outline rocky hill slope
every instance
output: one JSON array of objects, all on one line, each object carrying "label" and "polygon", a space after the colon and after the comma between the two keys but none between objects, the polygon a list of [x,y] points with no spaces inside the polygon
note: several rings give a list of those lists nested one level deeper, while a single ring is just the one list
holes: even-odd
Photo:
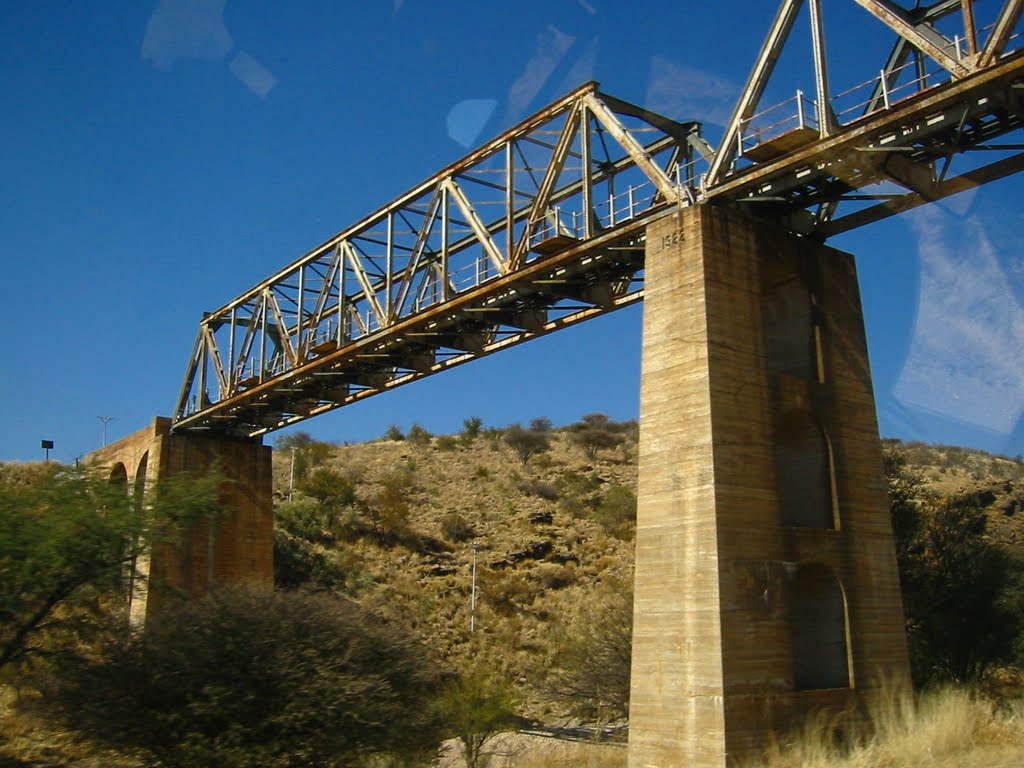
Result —
[{"label": "rocky hill slope", "polygon": [[[548,719],[565,714],[549,672],[562,666],[559,656],[572,652],[573,638],[586,635],[595,625],[625,624],[628,631],[635,509],[637,435],[635,424],[616,424],[596,418],[596,432],[584,422],[557,430],[538,420],[550,447],[523,460],[501,430],[472,427],[459,436],[430,436],[414,425],[407,436],[395,427],[380,441],[335,447],[311,442],[301,435],[284,438],[275,456],[275,485],[278,504],[277,561],[280,582],[340,590],[417,630],[445,663],[462,668],[481,666],[513,682],[530,715]],[[988,513],[990,535],[1012,548],[1024,544],[1024,463],[962,448],[887,441],[887,448],[903,450],[910,466],[938,496],[971,496]],[[471,595],[475,554],[477,599]]]}]

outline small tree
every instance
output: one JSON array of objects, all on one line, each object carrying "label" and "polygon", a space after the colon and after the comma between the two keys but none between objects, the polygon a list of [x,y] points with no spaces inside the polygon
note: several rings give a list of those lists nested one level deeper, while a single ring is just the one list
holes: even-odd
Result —
[{"label": "small tree", "polygon": [[572,441],[581,447],[587,457],[591,460],[595,460],[599,450],[606,449],[613,449],[625,442],[624,432],[628,425],[623,425],[610,421],[606,414],[596,413],[584,415],[580,421],[569,428]]},{"label": "small tree", "polygon": [[316,442],[310,433],[303,431],[296,431],[288,434],[282,434],[277,437],[274,442],[275,449],[278,451],[284,451],[304,448]]},{"label": "small tree", "polygon": [[330,508],[335,509],[353,504],[356,498],[355,487],[351,481],[338,472],[326,467],[321,467],[312,471],[298,486],[302,493],[316,500],[321,504]]},{"label": "small tree", "polygon": [[116,633],[102,649],[102,655],[61,667],[61,682],[48,699],[54,715],[83,736],[117,748],[139,750],[162,765],[186,768],[217,765],[236,768],[358,765],[375,755],[420,756],[437,748],[441,734],[432,704],[440,677],[424,650],[402,632],[365,613],[357,604],[322,595],[226,591],[200,602],[181,605],[147,626],[145,633]]},{"label": "small tree", "polygon": [[437,716],[452,737],[458,739],[467,768],[484,768],[489,756],[485,750],[486,745],[493,737],[514,723],[513,699],[508,686],[497,682],[480,671],[474,671],[460,678],[441,693],[436,705]]},{"label": "small tree", "polygon": [[413,483],[412,473],[408,470],[396,470],[383,477],[381,488],[374,496],[370,503],[363,505],[363,511],[381,542],[394,541],[407,532],[410,512],[409,501],[409,493]]},{"label": "small tree", "polygon": [[507,428],[504,435],[504,440],[517,455],[524,466],[528,464],[530,458],[539,453],[550,450],[550,438],[547,431],[532,429],[524,429],[520,424],[516,423]]},{"label": "small tree", "polygon": [[885,453],[884,467],[888,482],[893,526],[913,676],[918,684],[947,681],[976,682],[994,666],[1012,661],[1019,653],[1024,635],[1024,564],[986,538],[987,518],[971,495],[940,501],[926,492],[921,476],[908,467],[904,453],[891,447]]},{"label": "small tree", "polygon": [[428,445],[432,437],[432,434],[418,423],[414,423],[410,428],[408,432],[407,439],[412,443],[416,445]]},{"label": "small tree", "polygon": [[629,705],[633,599],[631,582],[611,578],[555,635],[555,653],[547,678],[547,687],[554,696],[563,700],[575,716],[594,722],[627,719]]},{"label": "small tree", "polygon": [[535,417],[530,422],[529,429],[535,432],[549,433],[553,427],[552,421],[546,417]]},{"label": "small tree", "polygon": [[595,510],[593,516],[594,520],[609,533],[622,537],[631,530],[636,521],[637,507],[637,497],[631,488],[621,485],[614,485],[609,488],[604,497]]},{"label": "small tree", "polygon": [[986,539],[987,517],[971,500],[953,499],[940,504],[931,511],[921,533],[919,545],[910,549],[904,557],[904,595],[908,620],[908,637],[915,676],[919,682],[951,680],[961,683],[978,682],[993,666],[1012,661],[1024,624],[1024,606],[1022,599],[1022,563]]},{"label": "small tree", "polygon": [[469,443],[473,441],[480,435],[483,424],[483,420],[479,417],[474,416],[466,419],[463,422],[462,438],[464,443]]},{"label": "small tree", "polygon": [[90,472],[52,464],[25,468],[0,467],[0,669],[36,654],[65,650],[100,630],[105,603],[120,603],[134,570],[135,563],[156,537],[173,537],[196,520],[218,514],[221,478],[217,475],[173,477],[146,491],[146,505],[128,496],[126,487]]}]

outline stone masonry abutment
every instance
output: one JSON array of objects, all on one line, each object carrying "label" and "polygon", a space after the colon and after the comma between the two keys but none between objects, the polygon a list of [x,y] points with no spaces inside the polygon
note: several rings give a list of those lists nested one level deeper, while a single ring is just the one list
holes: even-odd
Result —
[{"label": "stone masonry abutment", "polygon": [[130,614],[133,625],[140,626],[170,600],[197,598],[209,593],[216,584],[246,585],[269,589],[273,582],[273,528],[271,448],[256,440],[209,435],[171,433],[168,418],[156,418],[149,426],[87,456],[87,464],[103,468],[113,482],[120,482],[143,504],[145,491],[155,482],[187,472],[201,474],[214,469],[224,477],[221,500],[223,515],[217,519],[197,521],[184,530],[181,541],[159,541],[152,547],[145,562],[139,562],[137,569],[145,578],[133,584],[130,593]]}]

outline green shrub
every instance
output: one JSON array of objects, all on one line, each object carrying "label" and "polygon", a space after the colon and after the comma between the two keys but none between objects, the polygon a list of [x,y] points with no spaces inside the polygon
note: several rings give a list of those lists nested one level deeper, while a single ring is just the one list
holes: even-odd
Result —
[{"label": "green shrub", "polygon": [[290,534],[310,542],[318,542],[330,539],[337,519],[337,512],[333,507],[329,507],[310,497],[297,497],[290,501],[283,501],[275,507],[275,516],[277,525]]},{"label": "green shrub", "polygon": [[417,423],[414,423],[409,430],[406,439],[412,443],[421,446],[429,444],[433,436],[429,431]]},{"label": "green shrub", "polygon": [[87,738],[114,747],[140,753],[147,763],[187,768],[212,766],[289,768],[298,765],[337,767],[365,764],[371,757],[418,760],[436,750],[442,736],[433,703],[441,677],[422,647],[409,640],[406,632],[380,622],[354,603],[322,595],[224,590],[205,600],[172,607],[148,622],[145,633],[111,632],[99,654],[66,662],[61,669],[61,684],[45,699],[55,719]]},{"label": "green shrub", "polygon": [[445,514],[441,519],[439,524],[442,535],[448,540],[454,542],[459,542],[467,540],[471,538],[476,534],[472,523],[457,511],[452,511]]},{"label": "green shrub", "polygon": [[436,710],[449,735],[457,739],[462,751],[462,756],[467,768],[481,768],[487,764],[488,756],[486,746],[493,737],[514,725],[514,702],[510,686],[480,671],[475,671],[463,676],[444,690],[436,703]]},{"label": "green shrub", "polygon": [[514,424],[505,429],[504,441],[516,454],[525,467],[532,456],[550,450],[550,438],[547,430],[525,429],[520,424]]},{"label": "green shrub", "polygon": [[594,511],[593,518],[602,528],[613,535],[622,536],[632,529],[636,519],[637,505],[637,499],[633,490],[628,487],[620,485],[613,485],[608,490],[602,500]]},{"label": "green shrub", "polygon": [[455,437],[451,435],[443,435],[436,438],[435,445],[440,451],[453,451],[457,449],[460,441]]},{"label": "green shrub", "polygon": [[556,487],[548,483],[534,479],[519,481],[516,485],[516,489],[521,493],[527,496],[534,496],[549,501],[557,501],[560,496]]},{"label": "green shrub", "polygon": [[349,479],[332,469],[322,467],[314,470],[298,484],[299,490],[304,494],[315,499],[325,506],[336,508],[353,504],[356,498],[355,486]]},{"label": "green shrub", "polygon": [[463,422],[463,430],[461,434],[462,443],[467,444],[473,442],[476,438],[480,436],[483,424],[483,420],[479,417],[475,417],[466,418]]}]

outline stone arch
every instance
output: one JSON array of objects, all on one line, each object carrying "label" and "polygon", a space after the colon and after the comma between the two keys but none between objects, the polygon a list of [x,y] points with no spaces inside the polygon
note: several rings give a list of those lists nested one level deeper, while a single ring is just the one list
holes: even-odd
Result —
[{"label": "stone arch", "polygon": [[775,444],[775,464],[782,525],[786,526],[830,529],[839,528],[834,495],[834,462],[830,442],[824,428],[807,411],[795,410],[785,414],[777,430]]},{"label": "stone arch", "polygon": [[140,459],[134,476],[133,491],[133,495],[140,504],[144,495],[148,469],[149,452],[145,451]]},{"label": "stone arch", "polygon": [[128,491],[128,474],[125,466],[122,462],[118,462],[111,466],[108,478],[108,482],[112,485],[124,487],[126,494]]},{"label": "stone arch", "polygon": [[[144,625],[147,596],[146,578],[149,572],[149,558],[144,554],[140,554],[140,541],[137,539],[132,542],[133,554],[127,566],[127,607],[130,626],[139,627]],[[148,469],[149,451],[145,451],[140,459],[134,476],[133,489],[133,503],[140,511],[145,499],[146,485]]]},{"label": "stone arch", "polygon": [[848,621],[845,594],[838,579],[828,567],[820,564],[806,564],[799,568],[789,584],[787,618],[794,675],[794,690],[806,690],[848,688],[851,684],[848,638]]}]

